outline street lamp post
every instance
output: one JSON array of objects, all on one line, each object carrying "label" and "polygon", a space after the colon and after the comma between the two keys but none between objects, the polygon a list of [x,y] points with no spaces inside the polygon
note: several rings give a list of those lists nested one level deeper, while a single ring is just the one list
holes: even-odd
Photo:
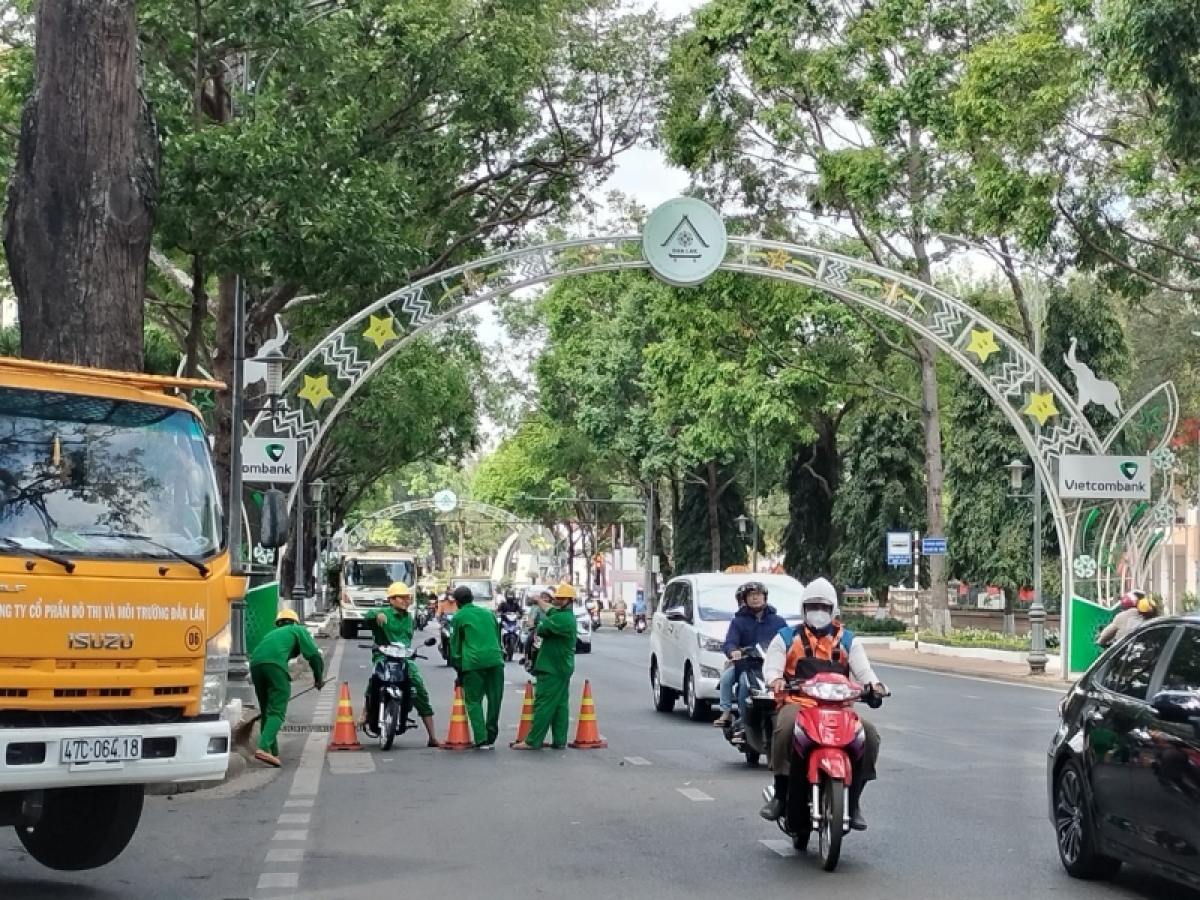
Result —
[{"label": "street lamp post", "polygon": [[[244,285],[239,277],[235,289],[234,341],[233,356],[233,381],[231,393],[231,432],[229,493],[226,540],[231,556],[231,573],[236,576],[245,576],[245,561],[242,551],[243,529],[245,524],[242,501],[243,482],[242,471],[242,445],[244,434],[244,418],[247,412],[263,411],[246,408],[244,392],[245,334],[245,304]],[[254,699],[245,642],[245,597],[238,597],[230,603],[231,644],[227,693],[229,697],[248,703]],[[283,366],[287,359],[276,349],[254,359],[265,365],[268,406],[264,408],[274,414],[281,392]]]},{"label": "street lamp post", "polygon": [[317,573],[314,591],[314,604],[316,611],[321,613],[325,611],[324,606],[321,574],[322,552],[322,538],[323,504],[325,490],[327,486],[324,480],[314,480],[310,485],[316,507],[315,532],[315,541],[316,551],[314,563]]},{"label": "street lamp post", "polygon": [[305,486],[302,481],[296,485],[296,503],[295,546],[293,556],[294,574],[290,606],[303,619],[305,615],[306,580],[305,575],[305,517],[306,513],[305,494]]},{"label": "street lamp post", "polygon": [[1031,645],[1028,661],[1032,674],[1045,674],[1047,659],[1045,643],[1045,632],[1046,612],[1042,598],[1042,530],[1041,499],[1042,483],[1039,469],[1034,465],[1034,481],[1032,495],[1020,494],[1027,465],[1020,460],[1015,459],[1006,466],[1010,476],[1010,485],[1013,497],[1030,498],[1033,502],[1033,584],[1034,596],[1029,613]]}]

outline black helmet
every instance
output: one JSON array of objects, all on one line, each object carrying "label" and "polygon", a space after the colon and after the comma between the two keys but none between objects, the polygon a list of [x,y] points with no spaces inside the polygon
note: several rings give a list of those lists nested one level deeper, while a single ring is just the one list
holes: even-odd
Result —
[{"label": "black helmet", "polygon": [[762,593],[765,602],[768,596],[768,592],[763,583],[756,581],[751,581],[745,583],[738,588],[736,594],[736,598],[739,606],[744,605],[749,594],[754,593]]}]

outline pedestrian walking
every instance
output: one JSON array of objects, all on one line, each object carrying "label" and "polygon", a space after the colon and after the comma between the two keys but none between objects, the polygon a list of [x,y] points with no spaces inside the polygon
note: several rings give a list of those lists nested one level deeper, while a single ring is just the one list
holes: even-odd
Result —
[{"label": "pedestrian walking", "polygon": [[548,731],[552,733],[552,748],[560,749],[566,746],[568,740],[570,683],[574,671],[577,628],[573,607],[576,597],[575,588],[569,584],[561,584],[556,587],[553,599],[542,593],[536,600],[545,614],[537,626],[537,634],[542,640],[534,666],[536,681],[533,718],[530,730],[524,742],[514,742],[511,747],[518,750],[539,749]]},{"label": "pedestrian walking", "polygon": [[476,749],[491,748],[499,737],[499,717],[504,688],[504,659],[499,634],[499,624],[492,611],[475,606],[473,592],[464,585],[456,588],[452,596],[459,609],[454,616],[450,647],[451,663],[458,673],[463,691],[463,697]]},{"label": "pedestrian walking", "polygon": [[276,615],[276,628],[262,638],[250,657],[250,674],[262,716],[259,742],[255,754],[255,759],[277,768],[281,766],[277,736],[286,718],[291,692],[291,679],[288,669],[289,660],[302,656],[310,665],[317,690],[324,688],[324,663],[320,651],[295,611],[285,608]]}]

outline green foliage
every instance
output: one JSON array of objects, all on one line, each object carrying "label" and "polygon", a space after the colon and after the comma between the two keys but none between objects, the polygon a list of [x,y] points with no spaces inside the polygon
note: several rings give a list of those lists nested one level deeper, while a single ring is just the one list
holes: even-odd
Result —
[{"label": "green foliage", "polygon": [[840,620],[844,626],[859,635],[866,636],[899,635],[904,633],[908,626],[902,621],[892,618],[879,619],[855,614],[841,615]]},{"label": "green foliage", "polygon": [[924,532],[923,435],[915,415],[903,408],[873,406],[862,413],[848,441],[848,450],[842,484],[837,492],[832,518],[840,538],[832,561],[839,582],[857,587],[868,587],[881,603],[886,601],[888,586],[904,579],[905,574],[886,565],[885,551],[886,533],[893,530]]},{"label": "green foliage", "polygon": [[833,523],[834,500],[839,483],[839,466],[836,450],[824,442],[816,441],[795,446],[785,471],[784,486],[789,498],[789,521],[783,532],[784,566],[787,572],[803,582],[822,576],[833,576],[832,554],[836,547],[836,535]]}]

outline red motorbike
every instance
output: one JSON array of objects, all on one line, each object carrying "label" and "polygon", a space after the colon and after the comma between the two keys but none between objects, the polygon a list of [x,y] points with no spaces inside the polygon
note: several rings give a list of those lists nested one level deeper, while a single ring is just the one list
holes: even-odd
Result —
[{"label": "red motorbike", "polygon": [[[792,760],[788,794],[778,826],[791,837],[796,850],[806,851],[812,831],[818,833],[820,857],[825,871],[833,871],[839,862],[842,839],[850,830],[850,811],[846,797],[853,777],[852,765],[865,751],[865,731],[852,705],[860,700],[872,708],[880,708],[884,696],[839,674],[821,673],[806,681],[790,681],[785,688],[790,692],[798,693],[815,702],[802,708],[797,716],[792,745]],[[764,799],[770,801],[774,796],[774,787],[764,790]]]}]

